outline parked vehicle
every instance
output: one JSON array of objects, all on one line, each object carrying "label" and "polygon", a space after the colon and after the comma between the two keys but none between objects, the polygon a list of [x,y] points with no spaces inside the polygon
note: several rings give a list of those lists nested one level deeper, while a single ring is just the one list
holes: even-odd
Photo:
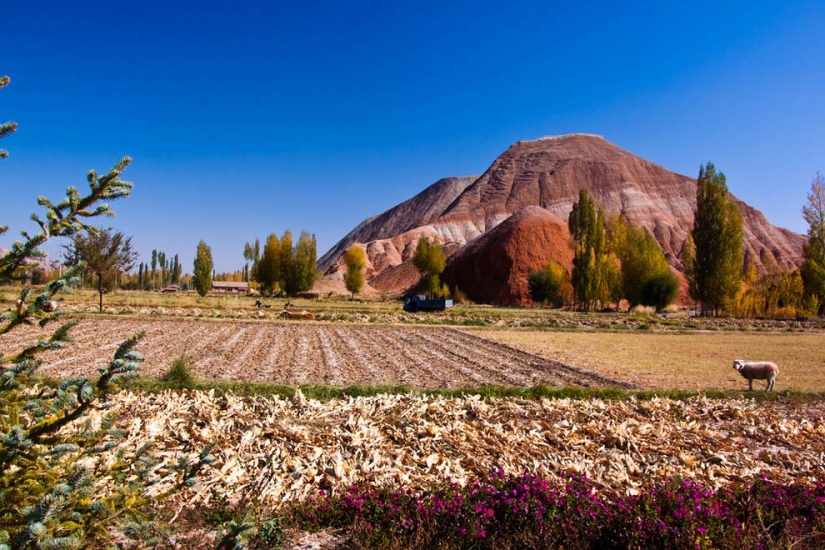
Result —
[{"label": "parked vehicle", "polygon": [[453,299],[428,299],[423,295],[416,295],[411,297],[406,298],[403,307],[404,311],[415,313],[419,311],[442,311],[453,306]]}]

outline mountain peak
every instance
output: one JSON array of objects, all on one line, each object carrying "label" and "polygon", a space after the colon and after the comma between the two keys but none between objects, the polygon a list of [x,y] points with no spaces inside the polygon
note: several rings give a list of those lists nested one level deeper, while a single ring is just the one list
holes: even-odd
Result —
[{"label": "mountain peak", "polygon": [[[325,270],[335,270],[346,247],[355,241],[365,244],[370,266],[366,277],[380,292],[400,291],[415,282],[416,271],[398,267],[409,262],[418,239],[423,235],[440,242],[447,251],[455,253],[523,209],[530,207],[525,213],[540,207],[564,225],[582,188],[607,215],[624,215],[634,224],[653,234],[672,266],[680,270],[683,247],[693,225],[697,184],[695,179],[675,173],[626,151],[597,135],[576,133],[519,141],[502,153],[481,176],[440,180],[415,197],[360,225],[322,258],[318,265]],[[759,269],[766,263],[787,268],[800,265],[805,237],[771,225],[761,212],[731,196],[744,216],[744,256]],[[396,276],[378,277],[390,268]],[[492,245],[478,249],[489,254]],[[393,281],[384,287],[382,281]],[[543,235],[551,235],[545,227]]]}]

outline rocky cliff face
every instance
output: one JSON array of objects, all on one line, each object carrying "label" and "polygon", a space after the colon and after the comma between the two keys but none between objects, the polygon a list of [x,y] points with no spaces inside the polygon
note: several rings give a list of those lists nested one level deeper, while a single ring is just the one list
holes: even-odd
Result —
[{"label": "rocky cliff face", "polygon": [[[516,143],[495,160],[488,170],[478,178],[449,178],[438,182],[420,194],[383,214],[364,222],[322,257],[319,266],[329,273],[337,270],[340,256],[351,242],[365,243],[370,263],[367,278],[371,285],[382,292],[404,291],[416,281],[415,270],[398,266],[408,263],[420,235],[436,239],[466,265],[468,252],[459,252],[464,246],[494,229],[517,212],[527,207],[540,207],[564,225],[581,188],[586,189],[596,204],[608,214],[625,214],[631,222],[652,231],[674,269],[681,269],[682,248],[692,226],[696,204],[696,180],[673,172],[623,150],[599,136],[573,134]],[[731,196],[743,213],[746,257],[760,269],[770,254],[769,263],[787,267],[799,265],[805,237],[770,224],[762,213]],[[470,248],[480,254],[495,254],[488,241],[486,246]],[[516,254],[511,269],[518,273],[523,270]],[[539,246],[519,237],[520,246]],[[510,226],[526,222],[518,218]]]}]

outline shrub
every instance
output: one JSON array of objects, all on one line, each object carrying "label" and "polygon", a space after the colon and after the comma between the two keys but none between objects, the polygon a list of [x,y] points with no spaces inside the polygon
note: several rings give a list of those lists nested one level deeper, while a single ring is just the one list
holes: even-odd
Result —
[{"label": "shrub", "polygon": [[675,276],[668,270],[656,274],[650,277],[644,284],[641,291],[641,304],[655,307],[657,311],[661,311],[671,304],[677,297],[679,290],[679,283]]},{"label": "shrub", "polygon": [[168,371],[162,376],[161,381],[167,384],[174,389],[182,389],[191,388],[195,381],[189,369],[184,353],[174,359]]}]

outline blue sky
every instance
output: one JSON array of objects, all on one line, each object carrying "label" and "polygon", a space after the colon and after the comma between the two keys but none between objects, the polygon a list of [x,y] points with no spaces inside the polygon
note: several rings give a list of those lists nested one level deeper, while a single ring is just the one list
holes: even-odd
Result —
[{"label": "blue sky", "polygon": [[179,257],[188,272],[200,238],[210,244],[219,272],[241,268],[243,243],[288,229],[316,233],[320,255],[362,220],[409,198],[443,176],[480,174],[514,141],[571,132],[597,133],[624,149],[690,177],[709,159],[725,172],[731,192],[764,212],[772,223],[805,233],[801,210],[816,170],[825,171],[825,1],[697,2],[439,2],[310,2],[40,1],[4,1],[0,73],[11,76],[12,84],[0,92],[0,119],[18,121],[20,130],[0,143],[11,155],[0,163],[0,221],[12,227],[0,242],[5,247],[21,229],[35,230],[27,216],[37,210],[36,195],[58,199],[69,185],[83,186],[89,168],[104,172],[124,154],[135,159],[123,178],[135,182],[133,198],[113,204],[118,216],[101,222],[129,234],[145,261],[153,247]]}]

